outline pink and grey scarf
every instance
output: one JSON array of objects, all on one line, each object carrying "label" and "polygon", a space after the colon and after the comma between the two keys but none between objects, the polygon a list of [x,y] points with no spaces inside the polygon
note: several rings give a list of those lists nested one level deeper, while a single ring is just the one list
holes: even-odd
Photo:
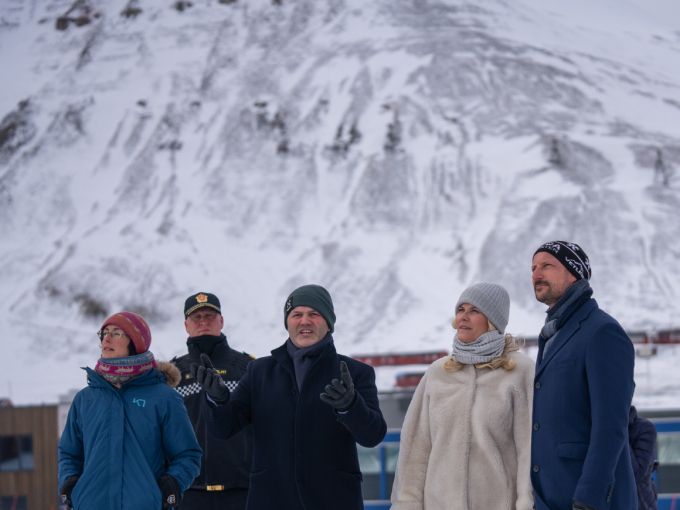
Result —
[{"label": "pink and grey scarf", "polygon": [[156,362],[151,351],[148,351],[141,354],[117,358],[100,358],[96,365],[94,370],[113,386],[119,389],[128,381],[144,373],[153,368],[157,368]]}]

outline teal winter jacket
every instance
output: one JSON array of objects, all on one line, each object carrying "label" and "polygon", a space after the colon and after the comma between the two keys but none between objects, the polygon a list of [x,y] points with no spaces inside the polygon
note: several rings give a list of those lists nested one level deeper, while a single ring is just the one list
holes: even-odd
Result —
[{"label": "teal winter jacket", "polygon": [[178,369],[169,363],[158,362],[159,370],[153,369],[127,382],[118,391],[94,371],[88,368],[88,386],[76,395],[69,411],[67,422],[59,443],[59,487],[72,475],[81,476],[70,495],[74,510],[162,510],[162,495],[156,481],[165,473],[172,475],[177,481],[183,492],[199,473],[202,453],[195,436],[181,396],[166,383],[166,375],[178,381]]}]

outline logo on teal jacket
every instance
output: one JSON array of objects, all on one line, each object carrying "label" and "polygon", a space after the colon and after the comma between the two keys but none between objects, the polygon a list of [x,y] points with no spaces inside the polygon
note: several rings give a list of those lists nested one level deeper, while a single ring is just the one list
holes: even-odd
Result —
[{"label": "logo on teal jacket", "polygon": [[133,404],[135,403],[140,407],[145,407],[145,401],[146,400],[142,399],[133,398]]}]

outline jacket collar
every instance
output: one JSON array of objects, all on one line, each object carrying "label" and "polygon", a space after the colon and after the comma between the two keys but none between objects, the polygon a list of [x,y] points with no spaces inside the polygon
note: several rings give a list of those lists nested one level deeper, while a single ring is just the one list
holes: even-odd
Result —
[{"label": "jacket collar", "polygon": [[209,335],[204,335],[196,337],[189,337],[187,340],[188,351],[191,357],[200,358],[201,353],[207,353],[211,358],[225,350],[229,350],[227,339],[225,335],[222,332],[219,336]]},{"label": "jacket collar", "polygon": [[271,351],[272,356],[278,363],[282,365],[285,370],[289,372],[294,380],[295,378],[294,366],[292,361],[287,352],[285,341],[284,344],[275,349]]},{"label": "jacket collar", "polygon": [[[290,357],[287,351],[286,345],[287,341],[284,344],[271,351],[272,357],[283,366],[284,369],[289,372],[295,382],[295,371],[292,359]],[[308,372],[307,376],[310,375],[315,366],[319,365],[323,360],[329,356],[333,356],[337,354],[333,343],[331,340],[324,348],[318,357],[314,361]]]},{"label": "jacket collar", "polygon": [[581,322],[585,320],[594,310],[598,308],[597,302],[591,298],[579,308],[567,322],[563,326],[558,332],[548,352],[537,365],[535,377],[538,377],[556,354],[581,327]]},{"label": "jacket collar", "polygon": [[128,381],[122,386],[120,390],[117,390],[112,386],[103,378],[93,370],[88,367],[83,367],[81,368],[87,372],[88,380],[88,385],[92,387],[109,389],[113,391],[122,391],[133,386],[141,386],[155,384],[159,382],[165,383],[165,376],[154,368]]}]

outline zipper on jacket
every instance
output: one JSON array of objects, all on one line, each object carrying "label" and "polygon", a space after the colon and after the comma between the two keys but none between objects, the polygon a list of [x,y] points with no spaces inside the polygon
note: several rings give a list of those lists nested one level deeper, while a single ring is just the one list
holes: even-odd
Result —
[{"label": "zipper on jacket", "polygon": [[[209,439],[209,435],[207,427],[207,422],[204,418],[204,426],[205,448],[205,485],[207,486],[211,485],[209,482],[209,462],[208,464],[209,450],[208,443]],[[205,403],[205,398],[203,395],[201,398],[201,408]],[[202,389],[201,394],[202,395],[205,393]],[[203,409],[201,409],[202,414]]]}]

